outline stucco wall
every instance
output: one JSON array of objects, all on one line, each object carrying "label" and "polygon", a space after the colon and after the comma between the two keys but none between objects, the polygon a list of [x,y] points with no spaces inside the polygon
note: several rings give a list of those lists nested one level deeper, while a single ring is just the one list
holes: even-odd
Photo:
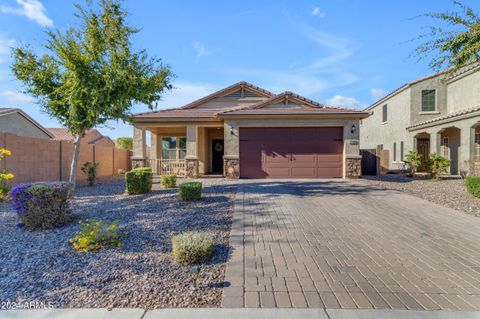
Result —
[{"label": "stucco wall", "polygon": [[[371,109],[372,114],[369,117],[362,120],[360,126],[360,149],[376,149],[378,145],[382,144],[384,149],[389,151],[390,156],[389,161],[389,169],[394,169],[398,168],[399,163],[394,163],[393,158],[393,146],[396,142],[397,150],[397,162],[400,161],[400,150],[402,140],[404,144],[404,154],[413,149],[413,139],[406,129],[410,124],[410,89],[408,88],[395,95]],[[387,123],[382,123],[382,106],[387,104],[388,112]]]},{"label": "stucco wall", "polygon": [[20,136],[32,137],[35,138],[50,139],[50,137],[43,131],[19,113],[12,113],[0,117],[0,133],[11,133]]},{"label": "stucco wall", "polygon": [[[428,79],[412,85],[410,89],[411,98],[410,101],[410,118],[411,120],[410,125],[414,125],[418,123],[426,121],[444,115],[448,113],[447,106],[447,87],[445,81],[439,76],[429,79]],[[422,90],[433,90],[434,88],[436,91],[436,111],[430,112],[422,112]],[[405,108],[408,108],[408,104],[406,107]]]},{"label": "stucco wall", "polygon": [[449,83],[447,87],[448,93],[448,106],[449,112],[456,112],[460,110],[480,106],[480,71],[478,71],[460,78],[454,81]]}]

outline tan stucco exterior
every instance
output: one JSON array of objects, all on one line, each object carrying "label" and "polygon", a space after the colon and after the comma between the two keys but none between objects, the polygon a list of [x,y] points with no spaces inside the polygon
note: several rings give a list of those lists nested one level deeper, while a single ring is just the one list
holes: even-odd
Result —
[{"label": "tan stucco exterior", "polygon": [[[400,145],[403,141],[404,148],[403,154],[416,149],[416,138],[420,137],[429,139],[430,152],[448,156],[452,162],[450,169],[451,174],[458,174],[465,161],[474,161],[474,135],[475,128],[480,122],[480,65],[472,65],[455,77],[446,80],[441,73],[408,83],[366,109],[371,112],[371,116],[363,120],[360,126],[360,149],[375,149],[381,145],[383,149],[389,151],[388,169],[393,170],[399,169],[402,164]],[[421,94],[424,89],[436,89],[436,110],[431,112],[421,112]],[[382,123],[382,105],[388,105],[388,119],[386,123]],[[396,161],[393,157],[394,149],[394,143],[396,147]],[[445,137],[449,145],[444,145]]]}]

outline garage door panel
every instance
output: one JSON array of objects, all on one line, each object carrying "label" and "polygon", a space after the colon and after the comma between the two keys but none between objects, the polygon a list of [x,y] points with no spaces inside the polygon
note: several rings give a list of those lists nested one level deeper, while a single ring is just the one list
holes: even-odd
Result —
[{"label": "garage door panel", "polygon": [[240,128],[240,165],[241,177],[253,178],[272,177],[284,178],[341,177],[343,168],[343,128],[327,128],[312,127],[308,128]]},{"label": "garage door panel", "polygon": [[306,178],[311,177],[317,177],[317,168],[313,166],[314,167],[293,167],[291,168],[291,172],[292,176],[297,177],[302,177]]}]

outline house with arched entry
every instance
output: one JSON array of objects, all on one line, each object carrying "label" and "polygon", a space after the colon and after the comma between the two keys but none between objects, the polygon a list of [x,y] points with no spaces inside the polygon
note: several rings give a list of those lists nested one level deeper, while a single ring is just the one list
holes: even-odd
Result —
[{"label": "house with arched entry", "polygon": [[371,116],[360,121],[360,149],[380,149],[387,150],[388,160],[382,160],[387,170],[396,170],[402,168],[405,155],[412,150],[416,150],[421,154],[424,162],[432,152],[450,159],[449,174],[459,174],[462,168],[480,171],[480,64],[474,63],[465,67],[459,72],[447,78],[443,71],[408,83],[395,90],[370,106],[364,111],[369,111]]}]

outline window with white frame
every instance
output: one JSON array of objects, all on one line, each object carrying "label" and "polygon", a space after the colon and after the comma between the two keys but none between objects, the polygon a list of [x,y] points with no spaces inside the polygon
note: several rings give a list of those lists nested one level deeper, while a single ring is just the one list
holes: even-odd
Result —
[{"label": "window with white frame", "polygon": [[174,159],[172,160],[180,159],[184,159],[186,154],[186,137],[162,137],[162,159]]},{"label": "window with white frame", "polygon": [[432,89],[434,90],[422,90],[422,109],[421,107],[422,112],[432,112],[436,111],[436,90]]},{"label": "window with white frame", "polygon": [[442,147],[442,156],[448,159],[450,158],[449,140],[449,137],[444,137],[443,136],[441,145]]}]

